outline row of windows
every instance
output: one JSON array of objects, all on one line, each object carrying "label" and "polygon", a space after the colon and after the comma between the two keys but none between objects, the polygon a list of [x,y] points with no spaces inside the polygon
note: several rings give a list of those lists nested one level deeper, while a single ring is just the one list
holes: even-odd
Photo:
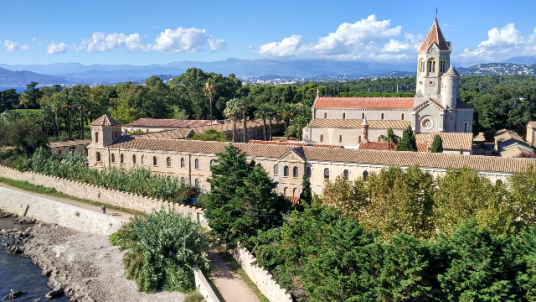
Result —
[{"label": "row of windows", "polygon": [[[167,157],[166,162],[167,167],[171,167],[172,163],[171,157]],[[194,160],[194,165],[195,169],[199,169],[200,167],[198,158]],[[157,166],[158,164],[158,158],[155,156],[153,156],[153,166]],[[101,161],[101,156],[100,152],[96,152],[96,161],[99,162]],[[180,163],[180,167],[183,168],[185,167],[185,162],[184,158],[181,158]],[[116,158],[114,153],[112,153],[111,156],[111,162],[114,163],[116,162]],[[137,159],[136,155],[132,155],[132,163],[135,164],[137,163]],[[123,164],[124,162],[124,155],[120,153],[120,163]],[[141,165],[145,164],[145,157],[143,154],[141,157]],[[210,161],[210,166],[213,166],[215,163],[214,159]]]},{"label": "row of windows", "polygon": [[[428,63],[428,72],[435,72],[436,70],[436,61],[434,60],[429,60]],[[442,60],[439,65],[439,72],[446,72],[447,70],[447,66],[446,61]],[[425,62],[423,61],[421,61],[419,65],[419,68],[420,72],[425,72]]]},{"label": "row of windows", "polygon": [[[325,168],[324,171],[324,179],[329,180],[330,173],[330,169],[329,168]],[[344,168],[342,175],[344,179],[345,180],[349,180],[349,170],[345,169]],[[362,173],[362,177],[364,181],[366,181],[369,175],[369,172],[366,170],[365,169]]]},{"label": "row of windows", "polygon": [[[384,113],[381,113],[380,118],[382,120],[386,119]],[[404,120],[405,116],[404,113],[401,113],[400,118],[402,120]],[[342,119],[345,119],[346,117],[346,113],[342,113]],[[361,115],[361,119],[364,119],[365,117],[365,113],[362,113]],[[324,112],[324,119],[327,119],[327,112]]]}]

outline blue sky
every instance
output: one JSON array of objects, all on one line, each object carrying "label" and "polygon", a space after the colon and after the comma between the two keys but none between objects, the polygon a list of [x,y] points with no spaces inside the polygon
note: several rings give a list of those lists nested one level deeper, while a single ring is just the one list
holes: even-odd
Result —
[{"label": "blue sky", "polygon": [[[197,61],[215,61],[230,58],[248,59],[271,58],[281,60],[315,58],[345,60],[392,62],[407,62],[416,59],[416,44],[423,39],[434,20],[436,5],[431,1],[260,1],[156,1],[99,1],[59,1],[55,0],[43,1],[5,0],[1,2],[3,12],[0,23],[0,64],[45,64],[65,62],[78,62],[84,64],[121,64],[144,65],[186,60]],[[496,62],[515,56],[536,55],[536,22],[532,12],[536,11],[536,1],[480,1],[438,1],[438,20],[447,40],[454,42],[453,62],[473,63]]]}]

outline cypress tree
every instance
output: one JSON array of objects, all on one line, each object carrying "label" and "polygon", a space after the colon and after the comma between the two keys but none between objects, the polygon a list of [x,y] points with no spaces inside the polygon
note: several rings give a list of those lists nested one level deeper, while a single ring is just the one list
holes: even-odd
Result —
[{"label": "cypress tree", "polygon": [[311,190],[310,183],[307,177],[307,173],[304,173],[302,183],[302,191],[300,195],[300,203],[310,205],[312,200],[312,194]]},{"label": "cypress tree", "polygon": [[396,151],[410,151],[417,152],[417,149],[416,140],[413,132],[411,126],[407,126],[409,127],[405,129],[403,133],[402,139],[401,139],[399,144],[397,147]]},{"label": "cypress tree", "polygon": [[440,136],[441,135],[436,135],[434,138],[431,148],[431,151],[429,152],[436,153],[442,153],[443,151],[443,147],[442,140]]}]

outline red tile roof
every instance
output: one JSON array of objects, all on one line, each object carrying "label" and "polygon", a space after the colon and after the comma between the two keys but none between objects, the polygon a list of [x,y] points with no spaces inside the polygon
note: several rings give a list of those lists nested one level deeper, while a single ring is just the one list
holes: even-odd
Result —
[{"label": "red tile roof", "polygon": [[105,114],[97,119],[91,123],[91,126],[112,126],[123,125],[117,121],[109,116]]},{"label": "red tile roof", "polygon": [[[210,120],[189,120],[167,119],[157,119],[145,118],[141,118],[137,120],[124,125],[126,127],[130,127],[134,126],[139,127],[153,127],[174,128],[189,128],[205,126],[210,125]],[[216,124],[215,120],[212,124]]]},{"label": "red tile roof", "polygon": [[[397,144],[391,144],[391,150],[389,150],[389,144],[386,142],[370,142],[368,143],[361,143],[359,146],[359,150],[375,150],[392,151],[396,151]],[[418,152],[427,152],[428,150],[428,144],[426,143],[419,143],[418,141],[417,146]]]},{"label": "red tile roof", "polygon": [[382,108],[405,109],[409,109],[413,108],[414,98],[410,97],[403,98],[403,97],[331,97],[319,97],[315,104],[315,108]]},{"label": "red tile roof", "polygon": [[438,24],[437,20],[436,18],[430,30],[424,41],[419,49],[420,51],[424,51],[428,49],[429,46],[433,43],[437,44],[440,50],[449,50],[448,44],[447,43]]},{"label": "red tile roof", "polygon": [[325,147],[323,148],[339,148],[337,149],[344,148],[341,146],[330,145],[322,144],[313,144],[301,142],[295,141],[297,142],[285,141],[269,141],[255,140],[251,140],[247,143],[251,144],[270,145],[291,146],[299,147],[300,146]]}]

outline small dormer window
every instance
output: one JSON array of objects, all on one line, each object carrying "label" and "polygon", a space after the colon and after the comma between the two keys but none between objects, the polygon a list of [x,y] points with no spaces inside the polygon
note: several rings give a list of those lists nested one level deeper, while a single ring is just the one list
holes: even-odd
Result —
[{"label": "small dormer window", "polygon": [[324,116],[324,119],[327,119],[327,112],[325,112],[323,116]]}]

